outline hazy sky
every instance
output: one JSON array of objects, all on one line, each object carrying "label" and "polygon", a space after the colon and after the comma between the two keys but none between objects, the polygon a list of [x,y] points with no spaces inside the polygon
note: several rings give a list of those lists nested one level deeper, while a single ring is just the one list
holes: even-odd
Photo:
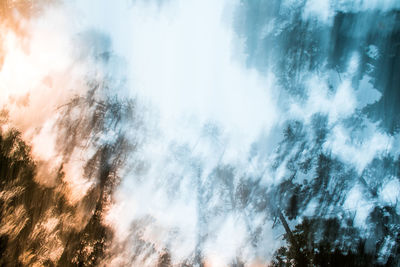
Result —
[{"label": "hazy sky", "polygon": [[[3,130],[12,126],[20,129],[26,141],[33,146],[32,152],[40,167],[35,181],[46,187],[56,184],[56,172],[63,161],[64,165],[67,200],[78,204],[96,181],[84,175],[84,165],[96,152],[97,146],[114,140],[122,132],[139,143],[138,150],[127,153],[127,164],[120,169],[121,181],[115,193],[115,200],[107,209],[103,221],[115,230],[115,255],[109,258],[107,264],[122,264],[132,257],[136,245],[132,224],[144,220],[142,241],[152,244],[157,251],[169,250],[174,263],[191,257],[200,249],[209,266],[224,266],[238,257],[255,264],[268,261],[274,250],[280,246],[283,229],[272,227],[272,219],[251,209],[243,210],[227,204],[225,184],[215,181],[215,169],[234,167],[230,182],[234,188],[242,181],[259,175],[264,187],[276,184],[289,172],[284,164],[276,169],[272,168],[275,153],[288,120],[297,120],[309,128],[316,113],[327,117],[329,132],[323,149],[352,166],[359,175],[375,157],[383,153],[398,155],[399,147],[398,135],[392,136],[362,112],[363,108],[378,101],[383,93],[375,88],[370,73],[362,71],[361,58],[366,56],[355,49],[339,72],[324,61],[318,69],[306,68],[299,70],[303,95],[296,95],[286,90],[272,56],[263,69],[247,63],[253,55],[249,54],[250,41],[234,27],[240,22],[244,4],[240,1],[208,0],[122,1],[86,1],[67,1],[45,6],[39,15],[21,21],[21,26],[28,34],[22,36],[7,25],[1,24],[5,54],[0,73],[0,105],[9,109],[9,124],[2,125]],[[106,84],[97,98],[134,99],[142,124],[137,129],[122,121],[118,127],[102,133],[95,143],[90,143],[92,136],[78,142],[67,158],[59,148],[57,121],[61,118],[60,108],[76,96],[84,96],[91,90],[88,80]],[[301,20],[330,29],[338,12],[385,11],[400,7],[399,1],[322,1],[308,0],[303,8]],[[356,224],[362,228],[372,205],[363,195],[359,185],[355,185],[343,206],[356,213]],[[279,21],[279,17],[298,6],[297,1],[282,1],[282,13],[272,17],[256,39],[260,41],[265,36],[279,36],[292,21]],[[399,180],[388,180],[383,187],[380,200],[393,203],[399,199]],[[380,55],[379,47],[371,45],[365,53],[370,58],[377,59]],[[349,126],[348,119],[358,117],[365,127],[355,129]],[[137,257],[135,264],[154,266],[154,260]],[[252,244],[253,231],[257,227],[260,237],[257,245]],[[143,164],[142,172],[132,167],[138,162]],[[71,118],[79,119],[83,114],[71,113]],[[202,203],[202,193],[208,197],[206,203]],[[312,213],[314,202],[306,211]],[[362,81],[355,87],[355,78]],[[279,48],[280,42],[270,44]]]}]

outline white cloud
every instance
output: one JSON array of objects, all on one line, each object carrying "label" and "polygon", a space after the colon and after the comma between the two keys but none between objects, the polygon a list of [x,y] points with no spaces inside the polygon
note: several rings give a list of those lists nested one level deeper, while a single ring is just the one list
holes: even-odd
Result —
[{"label": "white cloud", "polygon": [[372,161],[375,156],[379,156],[380,153],[390,151],[392,140],[389,136],[383,133],[380,133],[375,124],[369,124],[369,127],[364,128],[362,132],[358,132],[359,139],[357,140],[351,137],[349,130],[339,125],[335,126],[331,132],[325,145],[325,148],[332,152],[335,155],[339,157],[342,161],[351,163],[360,174],[368,164]]},{"label": "white cloud", "polygon": [[308,0],[306,3],[305,8],[303,12],[303,19],[307,19],[314,18],[318,19],[319,22],[326,23],[330,24],[334,14],[334,10],[331,7],[330,0]]},{"label": "white cloud", "polygon": [[355,213],[354,222],[356,227],[365,228],[366,228],[366,220],[369,215],[370,212],[374,205],[366,199],[364,195],[363,194],[363,190],[360,185],[355,185],[348,194],[344,204],[344,208],[353,213]]},{"label": "white cloud", "polygon": [[327,84],[328,76],[324,75],[317,76],[316,74],[311,74],[305,83],[307,92],[306,100],[302,102],[297,99],[293,100],[290,106],[289,115],[309,123],[311,118],[315,114],[320,113],[328,115],[329,121],[331,125],[344,118],[351,116],[355,112],[357,101],[353,89],[349,80],[343,80],[338,86],[334,92],[330,91]]},{"label": "white cloud", "polygon": [[392,177],[392,179],[385,184],[384,185],[380,192],[380,198],[384,201],[392,205],[397,203],[400,199],[400,183],[397,177]]}]

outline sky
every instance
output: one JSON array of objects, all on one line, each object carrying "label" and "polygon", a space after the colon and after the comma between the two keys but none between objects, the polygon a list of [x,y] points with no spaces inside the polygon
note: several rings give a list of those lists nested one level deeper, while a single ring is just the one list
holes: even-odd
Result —
[{"label": "sky", "polygon": [[[246,1],[208,0],[88,1],[38,1],[29,15],[14,13],[0,22],[2,63],[0,69],[0,104],[3,110],[2,133],[14,127],[20,131],[25,142],[32,146],[31,152],[38,169],[34,179],[41,187],[58,189],[77,211],[71,226],[80,229],[79,220],[87,221],[88,211],[84,208],[85,198],[99,182],[98,176],[87,171],[86,165],[104,147],[116,147],[122,135],[129,148],[111,150],[122,163],[114,168],[118,179],[101,215],[101,222],[112,229],[113,236],[103,264],[109,266],[155,266],[159,255],[168,250],[173,264],[201,256],[207,266],[226,266],[240,259],[250,266],[262,266],[270,261],[274,251],[282,245],[283,226],[273,227],[274,219],[252,206],[241,208],[232,199],[232,192],[244,182],[260,181],[260,190],[266,190],[284,180],[291,171],[285,162],[273,167],[287,122],[298,121],[310,130],[316,115],[327,117],[328,134],[322,146],[323,151],[344,162],[361,177],[376,157],[384,155],[399,156],[398,133],[392,133],[366,112],[366,108],[379,102],[386,94],[376,81],[374,64],[366,71],[365,57],[373,63],[385,56],[379,43],[368,44],[360,50],[351,43],[364,38],[357,27],[348,33],[354,40],[347,41],[348,53],[340,59],[340,70],[329,62],[327,50],[318,50],[315,58],[322,58],[317,68],[302,66],[302,59],[284,50],[284,46],[295,47],[302,45],[280,37],[289,32],[298,24],[307,23],[322,44],[334,42],[334,38],[318,31],[335,29],[337,14],[349,12],[388,12],[400,8],[399,1],[303,1],[272,1],[280,4],[279,12],[266,15],[262,20]],[[342,208],[355,214],[355,224],[362,229],[374,204],[364,193],[361,185],[356,182],[346,195]],[[399,196],[399,180],[391,177],[382,180],[378,199],[383,203],[397,203]],[[123,103],[116,107],[124,112],[119,118],[109,105],[100,130],[91,119],[94,109],[88,100],[100,103]],[[55,263],[61,256],[63,243],[56,241],[50,257]],[[51,225],[64,220],[49,214],[45,231],[55,232]],[[302,89],[301,94],[287,88],[284,79],[297,79],[291,82]],[[291,62],[299,62],[296,74],[290,75]],[[294,10],[301,5],[301,17],[294,17]],[[304,140],[313,141],[313,135],[308,131]],[[259,60],[262,48],[266,59]],[[59,175],[60,167],[64,174],[61,183]],[[124,108],[133,103],[133,111]],[[362,127],[350,122],[357,119]],[[311,204],[306,212],[314,212]],[[249,21],[249,28],[241,27]]]}]

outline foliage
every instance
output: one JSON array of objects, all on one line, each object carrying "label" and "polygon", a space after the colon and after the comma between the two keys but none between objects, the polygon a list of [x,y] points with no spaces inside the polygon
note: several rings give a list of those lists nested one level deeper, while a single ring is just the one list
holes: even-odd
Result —
[{"label": "foliage", "polygon": [[[287,234],[284,235],[284,238],[288,243],[287,247],[282,247],[275,252],[272,266],[377,266],[377,264],[374,265],[375,257],[372,253],[367,252],[365,246],[365,240],[360,239],[356,229],[352,227],[342,227],[340,221],[336,219],[311,219],[305,218],[303,222],[295,227],[293,234],[296,244],[290,242]],[[355,237],[348,243],[339,242],[347,236]]]}]

